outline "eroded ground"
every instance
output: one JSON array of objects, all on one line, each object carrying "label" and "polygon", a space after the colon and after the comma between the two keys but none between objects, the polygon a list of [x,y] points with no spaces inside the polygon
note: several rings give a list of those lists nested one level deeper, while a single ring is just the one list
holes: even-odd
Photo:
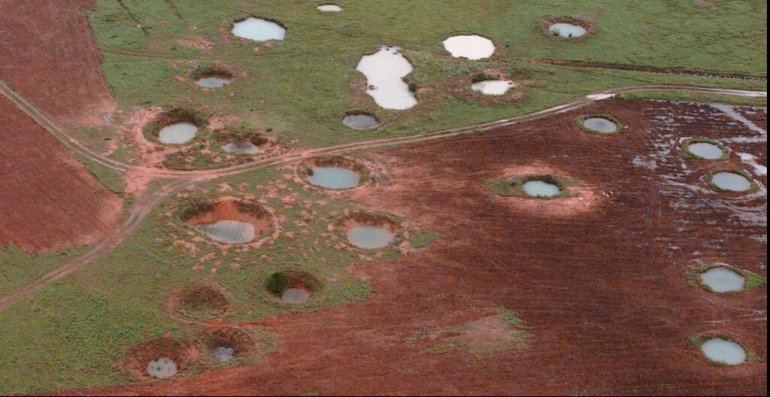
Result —
[{"label": "eroded ground", "polygon": [[[766,355],[766,286],[730,296],[710,294],[685,282],[685,274],[701,260],[726,262],[764,275],[766,271],[766,175],[741,161],[737,153],[749,153],[765,165],[767,154],[765,137],[711,106],[650,101],[606,101],[587,109],[485,133],[383,151],[376,156],[389,166],[389,182],[353,191],[352,196],[371,209],[384,209],[441,234],[429,249],[388,263],[353,264],[349,271],[370,281],[376,292],[363,302],[312,312],[280,315],[240,326],[261,326],[279,336],[275,351],[253,367],[207,372],[198,377],[148,385],[91,390],[82,393],[341,394],[487,394],[765,394],[768,370],[762,361],[731,368],[709,365],[687,338],[699,332],[730,333],[764,359]],[[435,334],[450,327],[480,328],[502,308],[514,311],[531,335],[526,347],[487,353],[466,349],[434,350]],[[571,198],[538,201],[492,195],[486,181],[525,172],[544,172],[566,176],[573,181]],[[712,192],[701,178],[707,170],[724,167],[748,169],[761,184],[759,191],[744,195]],[[690,135],[722,139],[732,150],[728,163],[684,161],[677,141]],[[619,136],[586,135],[573,122],[581,113],[608,113],[627,126]],[[766,120],[765,109],[737,109],[743,113]]]}]

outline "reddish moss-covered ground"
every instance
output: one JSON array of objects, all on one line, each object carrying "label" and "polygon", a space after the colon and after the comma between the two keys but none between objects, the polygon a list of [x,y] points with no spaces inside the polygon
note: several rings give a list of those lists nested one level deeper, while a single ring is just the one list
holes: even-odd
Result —
[{"label": "reddish moss-covered ground", "polygon": [[115,106],[100,69],[101,58],[87,18],[87,13],[94,0],[63,0],[40,2],[30,1],[0,0],[0,52],[3,60],[0,64],[0,77],[12,86],[63,128],[101,123],[101,114],[114,111]]},{"label": "reddish moss-covered ground", "polygon": [[[145,385],[81,391],[85,393],[222,394],[698,394],[766,394],[768,369],[763,361],[730,368],[708,365],[687,338],[699,332],[728,333],[766,359],[766,286],[735,295],[712,294],[686,284],[685,275],[699,260],[725,262],[766,275],[766,193],[724,194],[709,191],[701,177],[707,171],[724,163],[684,161],[678,149],[679,137],[702,136],[723,139],[757,134],[708,106],[646,101],[607,101],[582,111],[614,115],[628,127],[618,136],[587,135],[574,125],[575,112],[481,134],[382,151],[379,155],[390,166],[391,182],[351,193],[371,209],[385,209],[442,235],[428,250],[384,264],[351,265],[351,272],[371,280],[376,292],[363,302],[310,313],[287,314],[241,326],[259,325],[278,335],[277,349],[255,366],[207,372],[198,377]],[[442,354],[425,352],[437,331],[487,318],[501,307],[514,311],[529,328],[529,348],[478,355],[462,348]],[[485,181],[528,172],[554,173],[573,179],[570,198],[538,201],[491,195]],[[728,144],[731,149],[767,159],[766,143]],[[727,165],[748,169],[733,152]]]},{"label": "reddish moss-covered ground", "polygon": [[0,246],[15,245],[31,252],[46,252],[57,251],[75,245],[95,242],[114,229],[119,221],[121,213],[121,199],[108,190],[94,177],[49,133],[23,113],[5,98],[0,97],[0,179]]}]

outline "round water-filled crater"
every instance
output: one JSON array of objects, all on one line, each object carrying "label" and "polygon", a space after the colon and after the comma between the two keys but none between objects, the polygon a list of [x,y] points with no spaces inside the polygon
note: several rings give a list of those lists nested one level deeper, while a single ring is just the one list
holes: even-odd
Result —
[{"label": "round water-filled crater", "polygon": [[185,145],[190,143],[201,135],[201,130],[207,126],[208,122],[207,118],[201,113],[195,110],[187,108],[175,108],[161,113],[157,116],[143,128],[144,136],[153,141],[168,145]]},{"label": "round water-filled crater", "polygon": [[256,349],[255,341],[250,335],[240,329],[232,328],[220,328],[202,334],[201,338],[211,359],[218,363],[227,363],[250,354]]},{"label": "round water-filled crater", "polygon": [[360,186],[368,180],[369,174],[367,168],[358,162],[351,159],[339,156],[328,156],[326,157],[317,157],[308,159],[299,164],[297,168],[297,174],[302,180],[311,185],[321,188],[333,190],[338,190],[351,189]]},{"label": "round water-filled crater", "polygon": [[249,199],[240,199],[233,197],[223,197],[213,200],[195,199],[191,200],[182,207],[179,216],[183,222],[205,236],[214,241],[225,244],[246,244],[254,241],[261,235],[265,234],[270,230],[272,221],[272,214],[256,201]]},{"label": "round water-filled crater", "polygon": [[274,20],[250,16],[233,22],[231,33],[238,38],[259,42],[272,41],[280,41],[285,39],[286,29],[280,22]]},{"label": "round water-filled crater", "polygon": [[565,40],[575,40],[586,36],[594,32],[593,25],[587,21],[572,17],[565,16],[561,17],[547,17],[538,24],[542,32],[550,37]]},{"label": "round water-filled crater", "polygon": [[360,249],[373,250],[384,248],[393,245],[400,237],[402,227],[394,216],[379,213],[355,212],[342,218],[339,223],[340,229],[344,234],[343,238],[352,246]]},{"label": "round water-filled crater", "polygon": [[729,156],[729,152],[726,146],[714,140],[706,138],[690,138],[683,140],[680,147],[685,156],[690,159],[703,160],[727,160]]},{"label": "round water-filled crater", "polygon": [[230,68],[219,65],[211,65],[209,66],[201,67],[197,69],[191,74],[191,78],[195,81],[198,87],[212,89],[221,88],[230,83],[234,80],[234,75]]},{"label": "round water-filled crater", "polygon": [[315,294],[322,289],[322,284],[318,278],[308,272],[296,269],[285,269],[270,274],[265,283],[265,288],[269,294],[285,303],[294,304],[304,304]]},{"label": "round water-filled crater", "polygon": [[193,362],[197,360],[198,354],[194,346],[190,343],[167,337],[160,337],[143,341],[131,347],[125,357],[120,361],[119,366],[141,379],[151,378],[163,380],[172,378],[182,372]]},{"label": "round water-filled crater", "polygon": [[229,154],[240,155],[258,155],[266,153],[269,149],[270,141],[267,137],[258,132],[243,128],[231,129],[230,128],[220,131],[217,135],[217,143],[222,151]]},{"label": "round water-filled crater", "polygon": [[751,177],[749,173],[743,170],[717,170],[709,173],[706,178],[712,189],[717,191],[737,193],[743,193],[755,190],[758,186],[758,183]]},{"label": "round water-filled crater", "polygon": [[548,174],[543,175],[533,175],[517,176],[497,181],[493,181],[490,185],[491,190],[496,193],[503,196],[515,196],[536,199],[552,199],[564,197],[569,195],[568,182],[563,178]]},{"label": "round water-filled crater", "polygon": [[368,130],[377,128],[380,124],[377,118],[369,113],[363,112],[349,112],[343,117],[342,121],[343,125],[353,129],[360,130]]},{"label": "round water-filled crater", "polygon": [[604,114],[593,114],[591,115],[582,115],[577,117],[576,120],[577,125],[584,131],[591,134],[604,135],[610,135],[619,133],[623,129],[623,125],[617,119],[612,116]]}]

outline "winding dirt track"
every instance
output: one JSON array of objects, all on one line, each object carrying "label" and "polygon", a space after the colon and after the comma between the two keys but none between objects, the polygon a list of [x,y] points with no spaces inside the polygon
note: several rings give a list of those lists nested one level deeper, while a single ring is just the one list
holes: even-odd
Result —
[{"label": "winding dirt track", "polygon": [[307,150],[301,153],[293,153],[273,158],[216,170],[194,171],[175,171],[133,166],[100,155],[66,133],[21,95],[15,91],[5,81],[0,80],[0,93],[6,97],[58,139],[69,149],[99,164],[117,171],[136,171],[151,177],[160,178],[173,178],[173,182],[138,199],[126,220],[116,232],[83,255],[36,279],[25,284],[7,295],[0,297],[0,311],[4,310],[21,300],[32,296],[49,285],[83,268],[114,249],[132,233],[160,200],[177,190],[198,182],[247,172],[275,165],[297,161],[311,156],[340,154],[363,150],[400,145],[414,144],[484,131],[496,128],[508,126],[574,110],[619,94],[646,91],[675,91],[693,93],[705,93],[743,97],[767,97],[766,92],[725,89],[691,86],[661,85],[631,86],[599,91],[547,109],[525,115],[462,127],[443,130],[404,137],[370,140],[335,146]]}]

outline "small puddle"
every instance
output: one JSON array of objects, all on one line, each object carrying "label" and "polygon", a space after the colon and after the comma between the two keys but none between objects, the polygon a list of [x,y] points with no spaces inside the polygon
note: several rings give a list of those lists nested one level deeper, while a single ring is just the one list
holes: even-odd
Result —
[{"label": "small puddle", "polygon": [[340,12],[343,10],[341,6],[334,4],[323,4],[316,7],[318,11],[325,12]]},{"label": "small puddle", "polygon": [[721,148],[717,145],[712,143],[704,142],[696,142],[687,145],[687,151],[691,154],[705,160],[717,160],[722,158],[724,154]]},{"label": "small puddle", "polygon": [[274,40],[283,40],[285,36],[286,30],[282,26],[275,22],[263,19],[251,17],[249,17],[244,20],[234,23],[232,30],[232,34],[238,37],[260,42]]},{"label": "small puddle", "polygon": [[606,134],[610,134],[618,132],[618,125],[611,120],[601,117],[589,117],[584,119],[582,123],[585,128],[597,133]]},{"label": "small puddle", "polygon": [[567,23],[555,23],[550,26],[549,30],[553,35],[558,36],[564,38],[574,38],[582,36],[586,34],[586,29],[581,26],[573,24]]},{"label": "small puddle", "polygon": [[234,359],[234,350],[232,347],[222,346],[217,346],[213,351],[213,355],[217,362],[223,363],[231,361]]},{"label": "small puddle", "polygon": [[344,117],[342,122],[347,127],[359,130],[365,130],[377,128],[380,125],[377,119],[370,115],[366,114],[349,114]]},{"label": "small puddle", "polygon": [[199,128],[195,124],[188,122],[180,122],[178,123],[171,124],[161,129],[158,135],[159,141],[164,144],[183,144],[192,140],[195,136]]},{"label": "small puddle", "polygon": [[715,292],[721,293],[743,291],[745,283],[745,278],[741,275],[726,267],[715,267],[704,272],[699,275],[701,282]]},{"label": "small puddle", "polygon": [[299,288],[289,288],[281,293],[281,299],[285,302],[295,304],[300,304],[304,303],[309,299],[310,295],[306,290]]},{"label": "small puddle", "polygon": [[360,174],[346,168],[330,166],[326,167],[311,167],[312,173],[305,179],[313,185],[329,189],[346,189],[355,187],[359,185],[361,177]]},{"label": "small puddle", "polygon": [[210,238],[215,241],[228,244],[241,244],[251,242],[256,236],[254,225],[248,222],[237,221],[233,220],[221,220],[211,224],[195,226],[196,229],[205,234]]},{"label": "small puddle", "polygon": [[395,236],[388,230],[382,227],[361,225],[362,226],[355,226],[349,229],[347,235],[348,239],[354,246],[365,249],[377,249],[386,247],[392,242]]},{"label": "small puddle", "polygon": [[495,95],[497,96],[506,94],[513,86],[513,82],[506,80],[486,80],[474,83],[473,83],[471,87],[473,91],[479,92],[485,95]]},{"label": "small puddle", "polygon": [[261,148],[250,141],[246,140],[241,142],[232,142],[225,144],[221,146],[222,150],[227,153],[236,154],[248,154],[252,155],[255,154],[259,154],[263,152]]},{"label": "small puddle", "polygon": [[524,191],[528,196],[535,197],[551,197],[559,195],[561,193],[561,189],[557,185],[540,180],[531,180],[524,183],[522,187]]},{"label": "small puddle", "polygon": [[399,47],[381,47],[379,51],[370,55],[363,55],[356,69],[366,76],[368,87],[366,93],[372,97],[379,106],[385,109],[404,110],[415,106],[417,102],[409,87],[402,79],[413,71],[411,63],[400,53]]},{"label": "small puddle", "polygon": [[495,47],[493,43],[490,39],[476,35],[459,35],[450,37],[443,41],[444,48],[456,58],[466,58],[472,60],[478,60],[488,58],[494,53]]},{"label": "small puddle", "polygon": [[719,172],[712,175],[711,182],[718,188],[723,190],[737,192],[744,192],[750,190],[752,187],[752,183],[745,176],[732,172]]},{"label": "small puddle", "polygon": [[172,377],[176,375],[178,370],[176,363],[172,360],[168,358],[158,358],[158,359],[150,361],[147,366],[146,369],[147,374],[158,379],[167,379]]},{"label": "small puddle", "polygon": [[201,87],[206,88],[221,88],[226,85],[230,83],[232,79],[223,78],[219,77],[205,77],[197,80],[196,84]]},{"label": "small puddle", "polygon": [[712,338],[701,345],[701,349],[706,358],[714,362],[730,365],[737,365],[746,361],[747,355],[743,347],[739,344],[732,341],[719,338]]}]

